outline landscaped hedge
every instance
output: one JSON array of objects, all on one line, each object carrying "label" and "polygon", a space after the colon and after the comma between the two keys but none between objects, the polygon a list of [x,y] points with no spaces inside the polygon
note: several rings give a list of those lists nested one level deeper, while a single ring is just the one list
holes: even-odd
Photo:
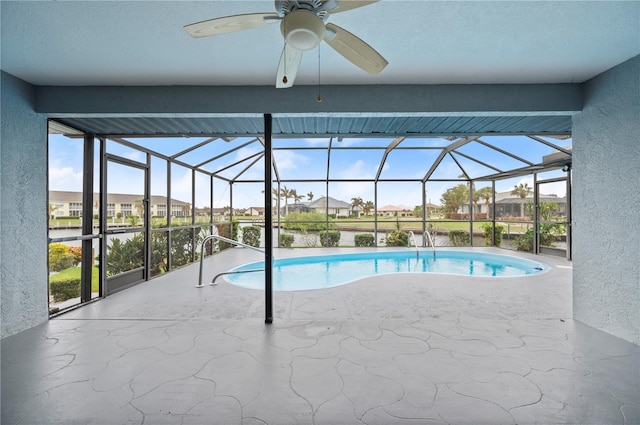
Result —
[{"label": "landscaped hedge", "polygon": [[356,248],[357,247],[373,247],[375,244],[375,239],[373,234],[368,233],[365,233],[361,234],[356,234],[354,238]]},{"label": "landscaped hedge", "polygon": [[285,233],[281,233],[279,239],[279,243],[280,247],[291,248],[292,245],[294,241],[294,235],[292,234]]},{"label": "landscaped hedge", "polygon": [[460,230],[450,230],[448,234],[450,240],[454,246],[470,246],[470,234],[468,231]]},{"label": "landscaped hedge", "polygon": [[[283,228],[288,230],[315,231],[326,230],[327,222],[326,216],[324,214],[315,212],[306,212],[304,213],[292,212],[283,218]],[[328,226],[331,230],[334,226],[331,222]]]},{"label": "landscaped hedge", "polygon": [[259,247],[260,244],[261,228],[257,226],[247,226],[242,229],[242,243],[255,247]]},{"label": "landscaped hedge", "polygon": [[[235,220],[233,220],[233,223],[229,222],[223,222],[216,224],[217,232],[218,235],[226,238],[238,241],[238,233],[239,223]],[[232,244],[221,241],[218,242],[219,251],[236,246]]]},{"label": "landscaped hedge", "polygon": [[504,226],[500,225],[495,225],[495,245],[493,239],[493,231],[491,223],[485,223],[482,225],[484,240],[485,238],[485,246],[497,246],[498,248],[501,244],[503,239]]},{"label": "landscaped hedge", "polygon": [[50,281],[50,293],[53,297],[55,302],[61,302],[70,299],[80,297],[80,292],[81,280],[77,278],[70,277],[65,279],[55,280]]},{"label": "landscaped hedge", "polygon": [[326,247],[337,247],[339,244],[341,234],[339,230],[322,231],[319,234],[321,246]]}]

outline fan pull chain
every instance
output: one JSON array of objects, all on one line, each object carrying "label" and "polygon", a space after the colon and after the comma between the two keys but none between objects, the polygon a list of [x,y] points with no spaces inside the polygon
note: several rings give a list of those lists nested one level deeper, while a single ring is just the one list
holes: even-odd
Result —
[{"label": "fan pull chain", "polygon": [[283,84],[287,84],[288,80],[287,75],[286,77],[287,69],[287,51],[286,47],[287,43],[285,39],[284,45],[283,54],[284,65],[283,80],[282,79]]},{"label": "fan pull chain", "polygon": [[320,52],[321,48],[322,47],[318,46],[318,92],[317,101],[318,103],[322,102],[322,97],[320,93],[321,80],[320,63]]}]

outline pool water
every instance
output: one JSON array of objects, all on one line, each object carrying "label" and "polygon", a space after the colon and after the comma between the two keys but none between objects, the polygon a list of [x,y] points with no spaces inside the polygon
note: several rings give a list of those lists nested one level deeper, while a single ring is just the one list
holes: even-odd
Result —
[{"label": "pool water", "polygon": [[[549,267],[541,263],[513,256],[467,251],[436,250],[435,260],[432,250],[405,250],[395,251],[356,253],[276,259],[273,266],[273,291],[295,291],[327,288],[343,285],[368,276],[395,273],[430,273],[451,274],[478,277],[508,277],[534,275],[548,271]],[[225,275],[225,279],[237,286],[254,289],[264,289],[265,282],[264,271]],[[240,271],[264,268],[264,260],[235,267],[230,271]]]}]

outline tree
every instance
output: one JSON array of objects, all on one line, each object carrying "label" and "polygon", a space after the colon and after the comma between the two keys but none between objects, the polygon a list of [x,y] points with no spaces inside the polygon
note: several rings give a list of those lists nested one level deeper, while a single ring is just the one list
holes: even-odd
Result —
[{"label": "tree", "polygon": [[444,210],[451,213],[455,213],[458,212],[459,208],[465,203],[468,198],[469,193],[468,187],[464,184],[460,184],[448,189],[442,196],[440,200],[443,205]]},{"label": "tree", "polygon": [[143,216],[144,212],[144,208],[143,199],[136,199],[133,206],[136,211],[138,216],[141,217]]},{"label": "tree", "polygon": [[130,223],[132,227],[136,227],[140,219],[137,215],[132,215],[134,214],[127,216],[127,219]]},{"label": "tree", "polygon": [[277,188],[273,188],[272,191],[273,196],[276,201],[276,211],[280,212],[280,200],[282,196],[281,195],[281,191],[277,191],[279,190]]},{"label": "tree", "polygon": [[359,218],[359,211],[362,210],[362,206],[364,205],[364,202],[361,197],[354,197],[352,198],[351,199],[351,203],[352,209],[354,212],[354,217]]},{"label": "tree", "polygon": [[487,207],[487,218],[490,218],[490,207],[489,209],[490,201],[493,196],[493,192],[492,188],[487,186],[487,187],[480,188],[476,193],[479,199],[484,199],[485,203]]},{"label": "tree", "polygon": [[290,194],[293,200],[294,200],[294,204],[300,202],[303,198],[305,196],[299,195],[298,195],[296,190],[295,189],[291,189],[290,192]]},{"label": "tree", "polygon": [[422,217],[422,206],[418,205],[419,206],[415,206],[412,214],[413,216],[418,218]]},{"label": "tree", "polygon": [[307,197],[309,201],[312,201],[314,196],[313,192],[309,191],[311,192],[308,192]]},{"label": "tree", "polygon": [[362,208],[365,215],[368,215],[371,211],[375,209],[375,206],[373,202],[371,201],[367,201],[363,204]]},{"label": "tree", "polygon": [[280,191],[280,197],[285,199],[285,217],[288,213],[288,199],[293,196],[291,195],[292,190],[289,190],[286,186],[283,186]]},{"label": "tree", "polygon": [[351,198],[351,204],[354,209],[357,208],[361,208],[364,204],[364,202],[362,198],[360,197],[355,197]]},{"label": "tree", "polygon": [[54,212],[55,211],[59,209],[59,207],[51,203],[49,203],[49,215],[51,220],[53,220],[55,218],[53,214]]},{"label": "tree", "polygon": [[528,186],[528,183],[520,183],[519,185],[515,185],[513,190],[511,191],[511,195],[515,195],[521,197],[521,206],[520,210],[521,214],[521,218],[524,218],[525,214],[525,208],[524,210],[525,203],[525,199],[528,195],[532,193],[532,188]]}]

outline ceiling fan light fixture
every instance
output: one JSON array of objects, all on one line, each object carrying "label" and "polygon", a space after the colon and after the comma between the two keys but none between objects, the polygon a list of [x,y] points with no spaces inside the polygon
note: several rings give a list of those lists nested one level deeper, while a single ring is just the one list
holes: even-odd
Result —
[{"label": "ceiling fan light fixture", "polygon": [[314,13],[306,10],[294,10],[286,15],[282,20],[281,25],[281,32],[287,43],[292,47],[298,50],[305,51],[313,49],[323,40],[325,32],[325,26],[323,20]]}]

